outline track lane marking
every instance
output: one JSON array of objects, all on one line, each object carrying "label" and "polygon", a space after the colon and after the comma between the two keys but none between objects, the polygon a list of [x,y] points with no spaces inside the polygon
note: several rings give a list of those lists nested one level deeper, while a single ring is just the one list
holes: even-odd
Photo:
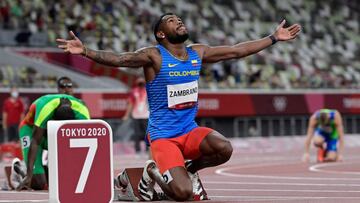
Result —
[{"label": "track lane marking", "polygon": [[291,190],[287,189],[276,189],[278,190],[272,189],[236,189],[216,188],[210,189],[212,188],[207,188],[206,191],[235,191],[254,192],[302,192],[315,193],[313,192],[320,193],[332,193],[336,192],[347,193],[359,193],[360,191],[360,190],[347,191],[343,190],[307,190],[295,189]]},{"label": "track lane marking", "polygon": [[313,196],[309,197],[299,196],[235,196],[215,195],[213,196],[211,195],[208,197],[213,198],[239,198],[239,199],[243,198],[264,199],[268,200],[269,199],[287,199],[291,200],[298,199],[360,199],[360,197],[343,197],[325,196],[316,196],[318,197]]},{"label": "track lane marking", "polygon": [[314,165],[309,167],[309,171],[323,173],[336,174],[353,175],[360,175],[360,172],[344,171],[338,171],[322,169],[323,168],[331,166],[336,166],[343,165],[354,164],[354,162],[349,162],[343,163],[345,162],[339,162],[335,163],[331,162],[332,163],[324,163],[316,164]]},{"label": "track lane marking", "polygon": [[321,186],[340,187],[360,187],[360,184],[344,184],[340,183],[336,184],[332,183],[288,183],[290,182],[284,183],[279,183],[261,182],[242,182],[244,181],[239,182],[235,182],[219,181],[201,181],[202,183],[207,184],[214,184],[218,185],[219,184],[238,185],[287,185],[292,186],[290,185],[297,186]]},{"label": "track lane marking", "polygon": [[321,186],[340,187],[360,187],[360,184],[336,184],[330,183],[331,184],[324,183],[326,184],[318,183],[288,183],[290,182],[284,183],[280,183],[262,182],[236,182],[218,181],[202,181],[202,183],[207,184],[221,184],[240,185],[279,185],[298,186]]},{"label": "track lane marking", "polygon": [[[215,170],[215,173],[219,175],[231,177],[248,178],[253,178],[274,179],[295,180],[323,180],[340,181],[338,180],[347,181],[360,181],[360,178],[343,178],[323,177],[307,177],[285,176],[262,175],[243,174],[239,174],[230,172],[226,172],[228,171],[242,169],[251,168],[264,167],[281,166],[285,164],[283,162],[279,162],[277,163],[261,163],[242,166],[237,166],[218,168],[220,169]],[[287,165],[294,164],[304,164],[301,162],[298,161],[294,162],[286,162]],[[351,162],[354,163],[356,162]]]}]

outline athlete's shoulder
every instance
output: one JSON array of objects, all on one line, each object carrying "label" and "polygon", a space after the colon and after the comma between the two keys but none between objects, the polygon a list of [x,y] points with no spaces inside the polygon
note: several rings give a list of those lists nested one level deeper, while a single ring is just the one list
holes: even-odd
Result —
[{"label": "athlete's shoulder", "polygon": [[50,100],[54,98],[56,94],[48,94],[44,95],[36,99],[33,103],[36,103],[34,104],[38,103]]},{"label": "athlete's shoulder", "polygon": [[151,56],[158,55],[160,54],[159,47],[157,46],[147,46],[149,47],[144,47],[137,50],[135,52],[139,54],[143,54],[147,55],[151,57]]},{"label": "athlete's shoulder", "polygon": [[317,120],[319,118],[321,111],[321,109],[318,109],[320,110],[316,110],[311,116],[310,119],[313,120]]},{"label": "athlete's shoulder", "polygon": [[197,52],[200,58],[202,59],[202,55],[203,56],[205,51],[209,48],[209,46],[204,44],[194,43],[196,44],[191,44],[186,47],[188,47],[192,49]]},{"label": "athlete's shoulder", "polygon": [[335,113],[338,112],[339,114],[339,111],[335,109],[329,109],[330,111]]},{"label": "athlete's shoulder", "polygon": [[186,46],[189,47],[195,50],[198,50],[203,49],[209,47],[208,45],[197,43],[193,43],[195,44],[190,44]]}]

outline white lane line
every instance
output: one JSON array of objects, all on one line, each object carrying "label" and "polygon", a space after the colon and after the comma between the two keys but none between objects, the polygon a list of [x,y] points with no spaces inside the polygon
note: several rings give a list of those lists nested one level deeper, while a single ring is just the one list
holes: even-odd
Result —
[{"label": "white lane line", "polygon": [[34,202],[47,202],[50,200],[46,199],[48,200],[0,200],[0,203],[10,203],[8,202],[15,203],[19,203]]},{"label": "white lane line", "polygon": [[294,190],[280,189],[277,190],[273,189],[225,189],[227,188],[219,189],[220,188],[213,189],[207,188],[206,191],[234,191],[253,192],[297,192],[317,193],[335,193],[339,192],[344,193],[359,193],[360,191],[360,190],[355,190],[351,191],[347,190],[348,191],[338,190],[304,190],[298,189]]},{"label": "white lane line", "polygon": [[[343,178],[323,177],[310,177],[306,176],[302,177],[290,176],[291,177],[286,176],[282,176],[262,175],[242,174],[227,172],[228,171],[242,169],[248,168],[263,167],[278,166],[282,166],[287,167],[282,163],[262,163],[258,164],[248,165],[242,166],[226,167],[218,169],[215,172],[216,174],[230,177],[249,178],[254,178],[273,179],[294,180],[327,180],[340,181],[338,180],[347,181],[352,181],[359,180],[360,182],[360,178]],[[301,164],[301,162],[287,162],[287,165],[292,164]]]},{"label": "white lane line", "polygon": [[[305,164],[299,161],[290,161],[283,159],[285,160],[276,160],[277,162],[273,162],[275,159],[271,162],[253,163],[252,164],[246,163],[236,163],[241,165],[242,166],[236,165],[238,166],[226,166],[217,170],[224,170],[224,171],[228,170],[239,169],[243,169],[259,167],[277,166],[282,166],[286,167],[286,165],[291,165],[296,164],[303,165]],[[282,162],[283,161],[285,162]]]},{"label": "white lane line", "polygon": [[360,199],[360,197],[345,197],[321,196],[312,196],[308,197],[300,196],[223,196],[225,195],[220,196],[216,195],[212,196],[211,194],[210,199],[213,198],[236,198],[240,200],[245,198],[256,199],[267,199],[265,200],[272,199],[290,199],[292,200],[297,199],[301,200],[306,199]]},{"label": "white lane line", "polygon": [[237,182],[219,181],[203,181],[201,182],[207,185],[210,184],[220,185],[218,184],[237,185],[278,185],[297,186],[318,186],[337,187],[360,187],[360,184],[338,184],[328,183],[324,184],[318,183],[288,183],[290,182],[285,183],[281,183],[265,182]]},{"label": "white lane line", "polygon": [[348,162],[346,163],[340,162],[336,163],[326,163],[316,164],[314,165],[309,167],[309,171],[316,172],[324,173],[337,174],[354,175],[360,175],[360,172],[342,171],[338,171],[323,169],[324,168],[332,166],[335,166],[353,164],[353,162]]},{"label": "white lane line", "polygon": [[257,199],[255,198],[247,199],[241,198],[243,199],[235,200],[237,202],[268,202],[266,203],[270,202],[274,202],[272,201],[276,202],[285,201],[289,202],[288,201],[298,200],[302,201],[300,200],[310,200],[308,199],[299,199],[289,198],[291,199],[287,198],[283,198],[269,199]]},{"label": "white lane line", "polygon": [[0,194],[12,194],[27,195],[33,195],[31,194],[39,195],[37,194],[44,195],[48,195],[48,192],[47,191],[41,192],[25,191],[0,191]]},{"label": "white lane line", "polygon": [[253,178],[272,179],[293,180],[317,180],[336,181],[360,181],[360,178],[340,178],[322,177],[295,177],[289,176],[291,177],[285,176],[278,176],[260,175],[249,175],[235,174],[221,171],[221,169],[220,169],[216,171],[216,175],[217,174],[225,176],[243,178]]}]

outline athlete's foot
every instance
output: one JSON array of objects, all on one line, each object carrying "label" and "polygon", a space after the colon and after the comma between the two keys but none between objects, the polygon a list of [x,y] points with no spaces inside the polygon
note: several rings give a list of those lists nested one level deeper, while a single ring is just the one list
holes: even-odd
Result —
[{"label": "athlete's foot", "polygon": [[154,192],[155,192],[154,188],[155,182],[149,175],[149,171],[154,169],[156,166],[155,162],[152,160],[148,160],[145,165],[142,177],[139,183],[138,188],[139,194],[142,200],[147,201],[152,201],[154,197]]},{"label": "athlete's foot", "polygon": [[118,174],[114,180],[114,183],[115,187],[120,189],[124,191],[124,189],[125,191],[128,184],[128,182],[125,176],[125,169],[124,171]]},{"label": "athlete's foot", "polygon": [[322,148],[318,148],[317,157],[317,162],[320,163],[324,162],[324,159],[326,154],[326,150],[325,150]]},{"label": "athlete's foot", "polygon": [[[208,200],[208,198],[207,194],[203,189],[203,187],[200,180],[198,172],[192,173],[188,171],[189,172],[187,172],[192,182],[193,192],[193,200]],[[191,165],[191,161],[186,161],[185,163],[185,167],[187,168]]]},{"label": "athlete's foot", "polygon": [[22,163],[20,159],[16,158],[14,158],[12,162],[11,168],[10,181],[9,185],[14,189],[18,187],[23,179],[26,175],[26,171],[24,167],[25,167]]}]

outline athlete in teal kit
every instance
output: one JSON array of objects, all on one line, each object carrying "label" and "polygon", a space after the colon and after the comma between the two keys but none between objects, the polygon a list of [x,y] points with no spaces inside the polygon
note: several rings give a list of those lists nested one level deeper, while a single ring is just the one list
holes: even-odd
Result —
[{"label": "athlete in teal kit", "polygon": [[274,44],[278,41],[287,41],[295,38],[300,31],[300,26],[296,24],[284,29],[285,20],[280,24],[272,35],[258,40],[241,43],[231,46],[219,46],[213,47],[201,44],[194,44],[187,46],[184,43],[189,37],[187,28],[179,17],[170,13],[161,16],[154,26],[154,36],[158,42],[157,46],[143,48],[136,51],[118,54],[105,51],[96,51],[88,48],[70,31],[71,40],[58,39],[58,47],[69,53],[80,54],[97,62],[107,65],[119,67],[142,67],[147,82],[146,86],[148,97],[150,114],[147,132],[153,160],[147,161],[138,189],[143,200],[152,200],[154,195],[154,184],[157,183],[169,198],[178,201],[182,201],[194,199],[204,199],[197,174],[198,170],[208,167],[216,166],[224,163],[230,159],[233,150],[230,141],[218,132],[212,129],[198,126],[195,119],[198,108],[198,80],[202,63],[213,63],[224,60],[237,59],[256,53]]},{"label": "athlete in teal kit", "polygon": [[344,133],[342,119],[341,114],[337,110],[327,109],[320,109],[313,114],[310,118],[307,133],[307,137],[305,143],[305,151],[303,157],[303,161],[307,162],[309,159],[310,144],[313,139],[314,146],[318,148],[318,154],[317,158],[318,162],[329,161],[333,161],[342,160],[342,154],[344,143]]}]

